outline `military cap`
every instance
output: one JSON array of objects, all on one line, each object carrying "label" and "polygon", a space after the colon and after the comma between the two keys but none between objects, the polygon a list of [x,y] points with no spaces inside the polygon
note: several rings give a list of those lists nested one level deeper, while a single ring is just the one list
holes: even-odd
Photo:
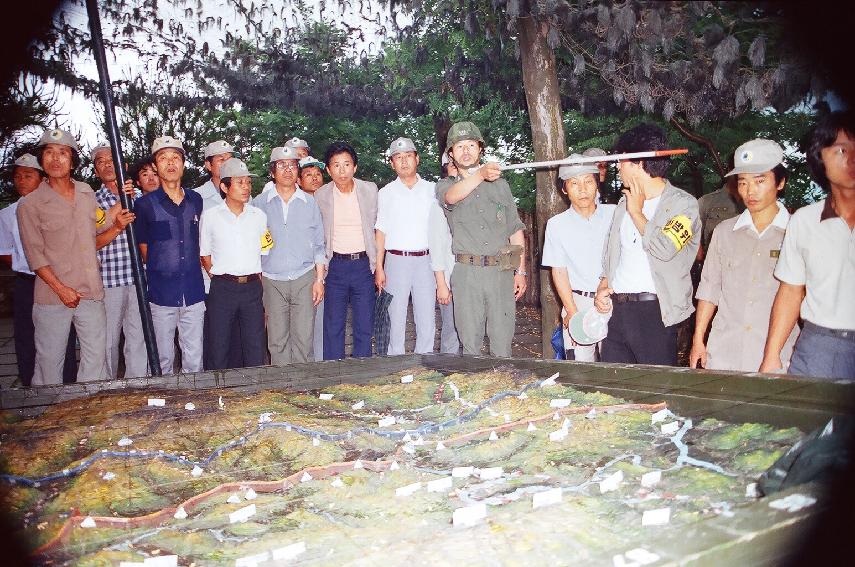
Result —
[{"label": "military cap", "polygon": [[76,141],[72,135],[66,131],[58,128],[50,130],[46,130],[41,137],[37,145],[39,148],[48,144],[53,144],[64,145],[69,147],[76,152],[79,152],[78,146]]},{"label": "military cap", "polygon": [[484,140],[479,129],[474,123],[466,121],[453,124],[448,133],[447,139],[446,152],[456,143],[465,140],[474,140],[483,144]]},{"label": "military cap", "polygon": [[737,148],[734,154],[734,169],[727,173],[725,177],[744,173],[755,174],[770,171],[783,162],[784,154],[783,150],[780,145],[773,141],[765,139],[754,139],[743,144]]},{"label": "military cap", "polygon": [[252,177],[256,177],[256,175],[251,173],[244,162],[237,158],[230,158],[223,163],[220,169],[220,175],[221,179],[247,176]]}]

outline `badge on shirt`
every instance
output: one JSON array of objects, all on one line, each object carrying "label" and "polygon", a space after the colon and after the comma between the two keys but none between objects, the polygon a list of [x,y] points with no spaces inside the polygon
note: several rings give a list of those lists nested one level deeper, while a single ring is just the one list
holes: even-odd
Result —
[{"label": "badge on shirt", "polygon": [[96,209],[96,226],[99,227],[103,226],[106,222],[107,216],[106,212],[100,207]]},{"label": "badge on shirt", "polygon": [[692,237],[691,222],[687,216],[683,215],[677,215],[669,220],[663,228],[663,232],[671,241],[677,250],[681,250]]},{"label": "badge on shirt", "polygon": [[268,228],[261,239],[261,248],[262,252],[269,251],[273,247],[274,243],[271,233]]},{"label": "badge on shirt", "polygon": [[771,250],[770,251],[770,257],[773,258],[779,258],[780,254],[780,249],[773,249]]}]

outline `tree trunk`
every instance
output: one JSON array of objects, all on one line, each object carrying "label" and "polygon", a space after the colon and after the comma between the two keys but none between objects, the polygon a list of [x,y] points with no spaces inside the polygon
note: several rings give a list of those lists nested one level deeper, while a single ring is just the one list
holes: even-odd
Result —
[{"label": "tree trunk", "polygon": [[452,124],[449,118],[446,114],[433,113],[432,118],[435,136],[440,161],[439,165],[441,168],[442,162],[442,156],[444,153],[448,132]]},{"label": "tree trunk", "polygon": [[[532,17],[519,18],[519,43],[524,86],[532,131],[535,161],[566,158],[563,125],[555,57],[547,42],[549,24]],[[536,171],[536,209],[534,227],[537,236],[531,240],[538,245],[530,256],[537,259],[536,263],[528,267],[530,273],[540,269],[540,261],[546,223],[549,218],[566,209],[566,203],[558,189],[557,169]],[[540,273],[540,294],[543,353],[551,353],[550,337],[559,317],[559,309],[548,271],[543,269]]]},{"label": "tree trunk", "polygon": [[532,212],[520,210],[519,214],[522,221],[526,227],[524,232],[526,251],[526,265],[529,266],[529,278],[527,290],[518,302],[522,304],[534,307],[539,307],[541,292],[540,286],[541,276],[540,270],[534,268],[539,264],[540,258],[536,239],[537,235],[536,214]]}]

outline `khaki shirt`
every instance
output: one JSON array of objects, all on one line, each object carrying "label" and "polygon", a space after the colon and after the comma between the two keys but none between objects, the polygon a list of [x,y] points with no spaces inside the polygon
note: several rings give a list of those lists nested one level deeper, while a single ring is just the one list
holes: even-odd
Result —
[{"label": "khaki shirt", "polygon": [[448,205],[445,201],[445,196],[448,191],[460,178],[450,177],[438,181],[436,185],[436,194],[439,202],[448,212],[447,216],[452,236],[452,251],[456,254],[468,254],[486,256],[494,256],[498,254],[501,247],[507,244],[510,236],[525,227],[519,216],[516,203],[506,180],[500,178],[493,182],[483,181],[466,197],[454,205]]},{"label": "khaki shirt", "polygon": [[[49,265],[59,280],[80,293],[83,299],[100,300],[105,296],[96,249],[96,234],[107,230],[112,224],[112,214],[99,208],[96,202],[94,191],[85,183],[74,180],[75,198],[72,204],[57,193],[44,181],[31,193],[20,200],[17,212],[22,243],[29,265],[33,271]],[[41,278],[36,278],[34,292],[34,303],[45,305],[62,305],[60,298]]]},{"label": "khaki shirt", "polygon": [[705,251],[708,249],[714,229],[723,221],[736,216],[744,210],[744,206],[730,195],[727,190],[726,185],[717,190],[702,196],[698,200],[699,215],[702,226],[702,235],[701,244]]},{"label": "khaki shirt", "polygon": [[[768,331],[771,310],[779,285],[773,274],[779,255],[789,217],[785,208],[779,204],[779,213],[760,236],[754,227],[747,209],[739,217],[725,220],[714,231],[695,298],[717,305],[717,311],[713,320],[707,346],[707,368],[712,369],[756,372],[761,364]],[[780,353],[782,360],[787,367],[799,329],[796,325]]]}]

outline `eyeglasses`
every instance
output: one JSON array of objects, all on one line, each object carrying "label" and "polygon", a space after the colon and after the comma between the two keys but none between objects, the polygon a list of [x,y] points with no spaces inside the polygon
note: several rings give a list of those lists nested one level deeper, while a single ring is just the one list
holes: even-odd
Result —
[{"label": "eyeglasses", "polygon": [[279,162],[275,162],[275,169],[279,171],[293,171],[298,169],[298,164],[290,163],[282,161],[277,161]]}]

